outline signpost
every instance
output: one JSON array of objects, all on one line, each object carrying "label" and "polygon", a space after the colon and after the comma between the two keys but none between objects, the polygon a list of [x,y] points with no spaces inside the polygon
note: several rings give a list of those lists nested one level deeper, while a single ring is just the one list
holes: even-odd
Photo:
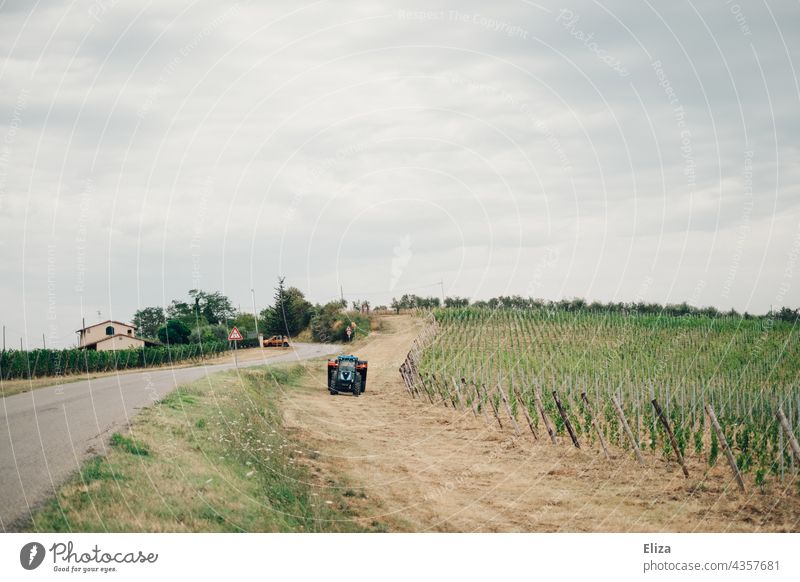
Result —
[{"label": "signpost", "polygon": [[228,341],[234,342],[234,357],[235,365],[238,371],[238,365],[237,352],[238,342],[244,339],[241,333],[235,325],[230,332],[228,337]]}]

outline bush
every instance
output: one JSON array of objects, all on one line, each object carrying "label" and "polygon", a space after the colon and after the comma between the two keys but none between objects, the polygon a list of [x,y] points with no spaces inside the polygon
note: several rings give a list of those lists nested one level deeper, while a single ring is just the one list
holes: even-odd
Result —
[{"label": "bush", "polygon": [[181,321],[172,319],[172,320],[167,321],[166,325],[162,326],[158,329],[158,337],[161,342],[167,345],[185,344],[189,342],[191,331],[187,325]]},{"label": "bush", "polygon": [[192,329],[189,338],[189,342],[194,343],[211,343],[219,341],[227,341],[228,332],[224,325],[205,325]]},{"label": "bush", "polygon": [[370,318],[356,311],[344,312],[339,301],[329,303],[318,309],[311,321],[311,329],[313,341],[324,342],[342,342],[347,341],[346,328],[352,323],[356,323],[355,334],[352,339],[368,335],[370,328]]}]

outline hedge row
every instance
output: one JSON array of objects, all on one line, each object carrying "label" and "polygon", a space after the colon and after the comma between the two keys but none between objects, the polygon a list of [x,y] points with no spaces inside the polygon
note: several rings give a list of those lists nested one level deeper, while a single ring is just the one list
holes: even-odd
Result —
[{"label": "hedge row", "polygon": [[[75,349],[52,350],[42,349],[27,351],[13,350],[0,352],[0,378],[6,380],[13,379],[112,371],[149,367],[189,360],[198,360],[228,351],[230,347],[227,341],[198,344],[189,344],[114,351],[99,351]],[[246,342],[240,342],[240,347],[249,347]],[[257,339],[250,342],[257,346]]]}]

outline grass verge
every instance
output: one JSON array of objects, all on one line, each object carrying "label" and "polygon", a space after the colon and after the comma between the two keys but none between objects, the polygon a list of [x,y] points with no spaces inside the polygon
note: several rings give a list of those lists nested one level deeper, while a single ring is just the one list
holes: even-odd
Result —
[{"label": "grass verge", "polygon": [[301,364],[222,372],[180,387],[176,391],[135,418],[129,434],[113,434],[106,455],[88,460],[77,475],[61,487],[56,497],[34,515],[29,530],[39,532],[225,532],[248,531],[288,532],[303,531],[385,531],[388,525],[358,517],[369,514],[372,501],[352,493],[344,477],[316,474],[308,469],[317,454],[294,441],[283,427],[279,401],[301,386],[305,373]]}]

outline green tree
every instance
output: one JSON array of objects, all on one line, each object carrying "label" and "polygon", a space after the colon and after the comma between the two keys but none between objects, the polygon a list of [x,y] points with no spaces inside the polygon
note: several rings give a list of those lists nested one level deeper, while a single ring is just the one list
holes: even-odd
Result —
[{"label": "green tree", "polygon": [[274,304],[261,312],[264,319],[265,334],[271,334],[295,336],[309,325],[313,312],[313,305],[306,300],[304,294],[295,287],[285,287],[285,277],[278,277],[278,285],[275,289]]},{"label": "green tree", "polygon": [[192,329],[189,338],[189,343],[208,343],[227,340],[229,331],[224,325],[205,325]]},{"label": "green tree", "polygon": [[170,345],[184,344],[188,343],[191,332],[190,328],[183,322],[179,320],[171,320],[173,319],[167,321],[165,325],[161,326],[158,330],[157,334],[160,341],[165,344]]},{"label": "green tree", "polygon": [[228,297],[219,292],[213,292],[211,293],[195,289],[189,290],[189,295],[193,302],[195,311],[204,317],[209,324],[225,324],[236,315],[236,310]]},{"label": "green tree", "polygon": [[469,299],[465,297],[452,296],[454,297],[446,297],[444,301],[444,307],[451,308],[460,308],[469,306]]},{"label": "green tree", "polygon": [[[172,301],[166,310],[166,318],[172,320],[179,320],[193,327],[197,326],[198,313],[195,312],[194,305],[178,300],[172,300]],[[202,323],[208,323],[205,319]]]},{"label": "green tree", "polygon": [[135,312],[133,318],[133,324],[138,328],[138,332],[141,337],[153,338],[157,337],[158,329],[165,323],[166,319],[163,307],[146,307]]}]

